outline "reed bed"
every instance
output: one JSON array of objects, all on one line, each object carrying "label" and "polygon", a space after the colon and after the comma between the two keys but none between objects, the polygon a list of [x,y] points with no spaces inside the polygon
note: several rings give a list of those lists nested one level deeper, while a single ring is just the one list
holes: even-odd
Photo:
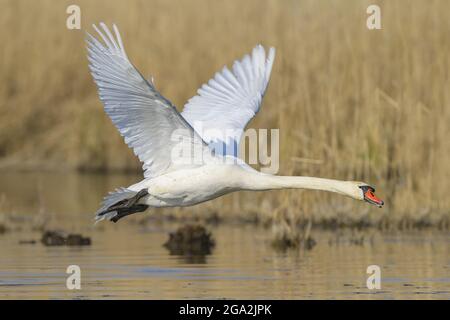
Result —
[{"label": "reed bed", "polygon": [[179,1],[76,1],[81,8],[82,30],[67,30],[65,9],[72,1],[49,1],[1,0],[0,29],[2,71],[0,75],[0,167],[5,170],[31,168],[107,171],[138,171],[140,165],[104,113],[88,70],[83,30],[92,32],[91,23],[102,21],[120,26],[129,57],[145,76],[154,76],[157,88],[181,110],[184,103],[195,94],[196,89],[224,65],[248,52],[257,43],[277,47],[277,55],[269,88],[260,113],[249,126],[256,128],[280,128],[280,174],[316,176],[369,182],[377,187],[377,194],[387,202],[383,211],[330,193],[289,191],[232,194],[197,207],[171,210],[172,215],[215,215],[262,221],[282,220],[300,224],[307,220],[332,226],[343,224],[396,225],[449,225],[450,154],[450,94],[449,65],[450,40],[449,1],[439,0],[413,2],[404,0],[376,1],[382,11],[382,30],[367,30],[366,25],[366,7],[375,1],[346,0],[342,1],[249,0],[244,2],[199,0]]}]

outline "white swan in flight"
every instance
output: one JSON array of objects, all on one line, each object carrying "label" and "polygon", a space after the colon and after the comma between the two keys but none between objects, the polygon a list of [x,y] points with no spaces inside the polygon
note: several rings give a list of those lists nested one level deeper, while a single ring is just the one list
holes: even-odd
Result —
[{"label": "white swan in flight", "polygon": [[[120,188],[106,196],[102,206],[96,213],[96,221],[105,219],[115,222],[127,215],[143,211],[150,207],[190,206],[210,200],[231,192],[242,190],[260,191],[265,190],[291,188],[321,190],[333,192],[370,203],[380,207],[385,203],[374,195],[374,188],[366,183],[309,177],[277,176],[259,172],[247,165],[232,152],[239,141],[240,135],[226,136],[229,128],[241,133],[258,111],[269,80],[276,50],[271,47],[267,55],[261,44],[254,48],[251,54],[234,63],[232,71],[225,67],[198,90],[198,94],[189,100],[181,115],[171,103],[156,90],[152,81],[147,81],[128,59],[117,27],[113,25],[114,36],[104,23],[100,23],[101,30],[95,26],[99,39],[87,33],[87,40],[89,66],[105,110],[128,145],[143,163],[144,180],[126,188]],[[200,132],[193,130],[199,123],[204,130]],[[217,148],[217,146],[232,144],[233,148]],[[199,154],[202,161],[197,160]]]}]

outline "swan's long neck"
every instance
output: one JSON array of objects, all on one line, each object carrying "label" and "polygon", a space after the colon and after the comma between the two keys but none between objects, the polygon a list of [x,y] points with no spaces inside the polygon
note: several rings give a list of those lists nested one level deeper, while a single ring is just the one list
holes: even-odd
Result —
[{"label": "swan's long neck", "polygon": [[252,173],[246,175],[246,177],[242,183],[242,189],[247,190],[260,191],[276,189],[288,189],[292,188],[299,189],[307,189],[328,191],[348,196],[352,196],[352,191],[348,182],[339,180],[312,177],[298,176],[279,176],[257,173],[258,172]]}]

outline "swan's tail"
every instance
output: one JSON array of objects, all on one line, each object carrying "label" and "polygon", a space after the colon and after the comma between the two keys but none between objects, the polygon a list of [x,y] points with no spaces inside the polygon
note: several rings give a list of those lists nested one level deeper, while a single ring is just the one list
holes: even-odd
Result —
[{"label": "swan's tail", "polygon": [[101,208],[97,211],[95,215],[95,219],[96,223],[105,219],[111,221],[116,222],[123,217],[137,212],[145,211],[148,207],[147,205],[143,204],[138,204],[137,201],[148,194],[146,188],[138,192],[125,188],[117,188],[114,192],[110,192],[106,197],[105,195]]}]

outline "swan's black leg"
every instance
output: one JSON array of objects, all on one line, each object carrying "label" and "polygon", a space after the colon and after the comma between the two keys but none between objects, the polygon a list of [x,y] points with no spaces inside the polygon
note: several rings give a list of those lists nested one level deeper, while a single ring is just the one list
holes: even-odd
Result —
[{"label": "swan's black leg", "polygon": [[127,204],[126,202],[127,207],[131,207],[135,206],[140,199],[148,195],[149,195],[147,189],[141,189],[136,195],[131,198],[128,199]]},{"label": "swan's black leg", "polygon": [[117,213],[110,221],[116,222],[122,218],[133,213],[145,211],[148,207],[148,205],[142,204],[138,204],[138,201],[149,194],[147,189],[142,189],[132,197],[127,199],[122,200],[116,203],[100,214],[98,215],[103,215],[109,212],[117,211]]}]

